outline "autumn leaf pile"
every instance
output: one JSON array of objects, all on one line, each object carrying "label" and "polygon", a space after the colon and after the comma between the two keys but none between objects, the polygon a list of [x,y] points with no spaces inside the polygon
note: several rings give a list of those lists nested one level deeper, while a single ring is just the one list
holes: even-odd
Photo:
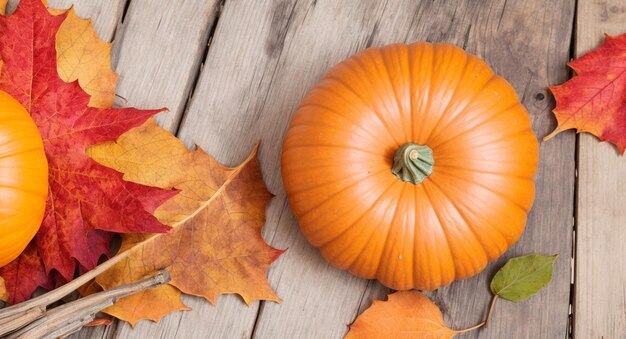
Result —
[{"label": "autumn leaf pile", "polygon": [[254,151],[244,163],[236,168],[226,168],[200,150],[189,152],[178,139],[156,125],[150,118],[165,109],[146,110],[112,107],[117,76],[110,68],[110,45],[99,40],[88,21],[78,18],[73,11],[49,11],[40,0],[22,0],[14,14],[0,17],[0,89],[12,95],[29,111],[42,136],[50,170],[49,179],[50,189],[45,216],[37,236],[20,257],[0,270],[0,295],[13,304],[28,299],[38,286],[50,289],[72,280],[76,275],[95,267],[102,256],[109,256],[110,243],[115,233],[123,234],[122,251],[132,249],[128,259],[100,277],[95,287],[106,289],[143,278],[162,268],[168,268],[173,278],[170,284],[135,298],[143,298],[140,308],[124,306],[134,302],[133,297],[121,302],[108,312],[133,323],[140,319],[157,319],[171,311],[188,308],[179,300],[181,292],[201,296],[212,302],[222,293],[239,293],[247,303],[257,299],[279,300],[265,279],[265,270],[282,252],[272,248],[263,241],[260,234],[265,219],[264,210],[271,196],[264,185]]}]

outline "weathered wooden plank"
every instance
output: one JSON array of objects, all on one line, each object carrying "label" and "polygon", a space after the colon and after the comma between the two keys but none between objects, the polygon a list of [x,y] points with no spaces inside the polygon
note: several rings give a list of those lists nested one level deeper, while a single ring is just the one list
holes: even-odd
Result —
[{"label": "weathered wooden plank", "polygon": [[[370,45],[382,45],[390,42],[423,40],[452,42],[484,57],[496,71],[511,81],[531,113],[535,130],[540,136],[545,135],[555,124],[550,112],[552,102],[546,92],[546,86],[565,80],[574,3],[570,1],[536,1],[522,2],[491,1],[407,2],[341,2],[327,1],[259,3],[255,5],[227,2],[190,107],[180,130],[180,136],[189,145],[197,143],[225,163],[234,164],[242,160],[255,142],[262,139],[260,157],[266,181],[276,197],[268,210],[268,220],[264,235],[271,245],[290,249],[270,270],[269,277],[271,284],[285,301],[281,304],[263,303],[254,330],[254,337],[340,337],[370,295],[380,295],[383,290],[378,284],[368,289],[365,282],[329,267],[301,236],[286,203],[279,172],[281,141],[291,115],[305,92],[333,64],[353,53]],[[506,257],[530,252],[561,253],[563,258],[558,262],[553,283],[541,294],[523,306],[502,302],[493,324],[483,335],[490,337],[563,337],[567,334],[569,302],[571,235],[573,201],[574,137],[567,134],[541,147],[542,162],[538,179],[537,201],[524,237]],[[479,276],[437,291],[434,295],[442,305],[450,324],[461,327],[480,321],[489,298],[487,283],[495,266],[502,265],[503,259]],[[234,313],[222,312],[220,322],[236,318],[244,319],[233,328],[236,334],[245,334],[251,311],[242,307],[238,312]],[[207,335],[218,337],[225,333],[206,330]],[[201,325],[211,328],[221,325],[212,321]]]},{"label": "weathered wooden plank", "polygon": [[[626,184],[626,161],[609,143],[599,143],[596,138],[587,134],[581,134],[579,141],[578,174],[578,207],[576,231],[576,262],[574,312],[574,337],[579,338],[623,338],[626,333],[626,239],[626,192],[624,188]],[[578,57],[601,44],[604,33],[615,35],[626,32],[626,3],[622,0],[578,1],[575,42],[576,48],[575,52]]]},{"label": "weathered wooden plank", "polygon": [[116,91],[123,99],[118,101],[119,105],[143,108],[167,107],[171,110],[156,117],[161,126],[174,132],[178,127],[187,100],[194,83],[207,47],[210,32],[219,8],[219,0],[195,1],[166,1],[132,0],[116,33],[112,56],[115,69],[121,76]]}]

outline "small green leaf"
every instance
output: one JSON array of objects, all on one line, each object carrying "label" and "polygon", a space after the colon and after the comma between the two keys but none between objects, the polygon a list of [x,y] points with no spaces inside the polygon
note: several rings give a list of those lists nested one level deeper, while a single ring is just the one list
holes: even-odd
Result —
[{"label": "small green leaf", "polygon": [[495,275],[492,280],[490,286],[492,293],[497,296],[508,300],[518,302],[525,301],[550,282],[553,272],[553,264],[559,255],[549,256],[533,254],[510,259]]}]

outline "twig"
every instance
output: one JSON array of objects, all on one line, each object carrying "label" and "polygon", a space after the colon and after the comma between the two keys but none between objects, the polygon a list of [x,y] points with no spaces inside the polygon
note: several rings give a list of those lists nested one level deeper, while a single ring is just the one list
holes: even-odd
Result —
[{"label": "twig", "polygon": [[[2,325],[4,319],[18,314],[23,314],[31,309],[38,308],[45,310],[49,305],[65,297],[103,272],[107,270],[128,257],[129,251],[124,251],[104,262],[94,269],[86,273],[72,281],[58,288],[44,294],[40,296],[18,304],[1,309],[0,310],[0,325]],[[0,328],[0,336],[5,334]]]},{"label": "twig", "polygon": [[[170,281],[170,276],[166,269],[153,276],[138,282],[121,286],[85,297],[58,307],[44,313],[37,313],[37,318],[32,318],[28,321],[24,319],[26,314],[14,314],[3,319],[7,319],[11,321],[5,321],[0,331],[0,337],[18,329],[7,338],[13,339],[40,338],[55,338],[68,335],[77,331],[85,324],[93,320],[96,313],[112,305],[120,298],[148,289],[162,285]],[[27,313],[31,310],[40,307],[36,306],[26,311]]]}]

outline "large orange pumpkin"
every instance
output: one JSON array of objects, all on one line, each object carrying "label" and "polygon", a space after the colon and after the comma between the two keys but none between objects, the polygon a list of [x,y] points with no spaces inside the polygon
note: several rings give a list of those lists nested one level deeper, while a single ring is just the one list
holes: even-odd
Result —
[{"label": "large orange pumpkin", "polygon": [[39,229],[45,210],[48,191],[48,167],[42,140],[36,127],[28,112],[13,98],[5,92],[0,91],[0,268],[17,257],[24,249]]},{"label": "large orange pumpkin", "polygon": [[365,50],[333,67],[303,100],[293,119],[284,141],[282,161],[282,175],[290,206],[305,236],[330,263],[364,278],[375,278],[392,289],[434,289],[458,279],[467,278],[483,270],[487,263],[503,254],[522,234],[534,197],[534,179],[538,163],[538,144],[527,113],[509,83],[496,75],[483,61],[455,46],[444,44],[417,43],[410,45],[399,44]]}]

